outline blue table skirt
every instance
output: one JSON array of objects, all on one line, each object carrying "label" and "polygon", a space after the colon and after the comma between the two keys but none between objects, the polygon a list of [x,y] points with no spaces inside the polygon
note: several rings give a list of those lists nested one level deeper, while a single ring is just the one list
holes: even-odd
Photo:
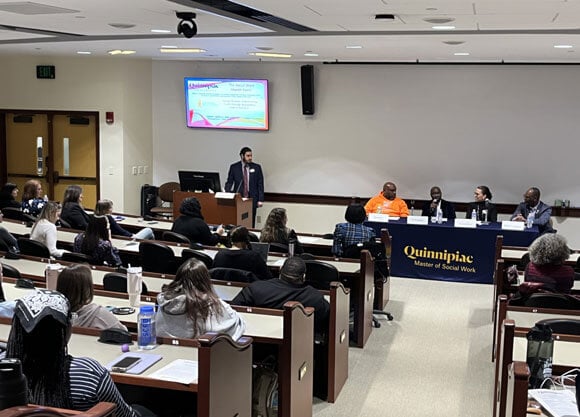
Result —
[{"label": "blue table skirt", "polygon": [[507,246],[520,246],[527,247],[539,235],[537,227],[520,231],[501,230],[501,223],[493,223],[486,225],[481,225],[474,229],[464,228],[455,228],[452,221],[441,224],[417,225],[408,225],[405,218],[386,223],[365,222],[366,225],[373,228],[379,237],[381,228],[386,228],[392,238],[391,269],[391,275],[395,276],[475,283],[493,283],[493,278],[496,236],[500,235],[504,236],[503,244]]}]

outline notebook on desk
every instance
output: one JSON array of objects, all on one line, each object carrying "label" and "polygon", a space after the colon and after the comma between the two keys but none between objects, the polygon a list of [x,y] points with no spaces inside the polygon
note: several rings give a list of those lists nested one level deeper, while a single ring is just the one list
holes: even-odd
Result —
[{"label": "notebook on desk", "polygon": [[528,391],[529,395],[539,402],[542,407],[553,417],[578,417],[579,415],[578,408],[576,402],[575,394],[570,390],[566,389],[560,390],[535,389]]},{"label": "notebook on desk", "polygon": [[256,252],[260,254],[265,263],[267,261],[270,244],[269,243],[255,242],[251,242],[251,249]]}]

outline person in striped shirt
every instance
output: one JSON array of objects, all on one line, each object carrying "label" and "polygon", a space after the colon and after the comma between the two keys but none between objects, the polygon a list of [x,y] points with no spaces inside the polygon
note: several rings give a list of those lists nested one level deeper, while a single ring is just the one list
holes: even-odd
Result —
[{"label": "person in striped shirt", "polygon": [[363,225],[366,215],[365,208],[360,204],[352,204],[347,207],[345,217],[346,223],[340,223],[336,225],[333,237],[333,243],[332,252],[335,256],[339,257],[343,256],[343,253],[346,248],[352,245],[368,242],[375,238],[375,231],[371,228]]},{"label": "person in striped shirt", "polygon": [[58,292],[44,289],[40,289],[21,298],[16,304],[11,331],[8,339],[6,357],[19,359],[22,363],[24,373],[27,379],[29,390],[29,403],[54,407],[84,411],[101,402],[109,402],[117,404],[115,417],[140,417],[148,414],[138,412],[125,402],[113,382],[108,371],[95,359],[83,357],[73,357],[67,353],[67,345],[71,335],[71,315],[68,300]]}]

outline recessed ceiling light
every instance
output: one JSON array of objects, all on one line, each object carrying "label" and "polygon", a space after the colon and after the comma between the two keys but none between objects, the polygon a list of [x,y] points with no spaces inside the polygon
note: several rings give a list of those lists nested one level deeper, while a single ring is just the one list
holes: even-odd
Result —
[{"label": "recessed ceiling light", "polygon": [[449,23],[455,20],[454,18],[444,17],[429,17],[422,19],[426,22],[438,25]]},{"label": "recessed ceiling light", "polygon": [[108,51],[108,54],[113,55],[129,55],[134,54],[137,52],[134,50],[122,50],[116,49],[118,50],[112,50]]},{"label": "recessed ceiling light", "polygon": [[262,57],[281,58],[291,58],[292,54],[283,53],[279,53],[259,52],[250,52],[247,54],[254,56]]},{"label": "recessed ceiling light", "polygon": [[455,52],[454,55],[457,56],[468,56],[471,54],[468,52]]},{"label": "recessed ceiling light", "polygon": [[174,49],[179,47],[172,45],[171,45],[162,45],[161,48],[166,49]]},{"label": "recessed ceiling light", "polygon": [[439,25],[435,26],[432,26],[432,29],[437,30],[453,30],[457,27],[454,26],[446,25]]},{"label": "recessed ceiling light", "polygon": [[558,45],[554,45],[554,48],[561,49],[568,49],[573,48],[573,45],[559,44]]},{"label": "recessed ceiling light", "polygon": [[187,48],[167,47],[163,47],[158,50],[162,53],[201,53],[206,52],[206,50],[199,48]]},{"label": "recessed ceiling light", "polygon": [[304,53],[304,56],[311,57],[318,57],[319,55],[318,53],[308,52]]},{"label": "recessed ceiling light", "polygon": [[154,33],[160,33],[164,34],[171,33],[171,30],[163,29],[152,29],[151,32]]},{"label": "recessed ceiling light", "polygon": [[360,45],[348,45],[347,44],[346,49],[361,49],[364,47]]},{"label": "recessed ceiling light", "polygon": [[108,25],[115,28],[122,29],[127,29],[135,27],[135,24],[121,23],[109,23]]},{"label": "recessed ceiling light", "polygon": [[89,55],[92,53],[89,51],[77,51],[77,54],[85,55]]}]

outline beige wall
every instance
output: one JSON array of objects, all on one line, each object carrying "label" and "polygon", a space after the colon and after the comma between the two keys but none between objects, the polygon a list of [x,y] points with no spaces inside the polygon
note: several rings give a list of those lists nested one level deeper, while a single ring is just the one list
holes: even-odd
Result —
[{"label": "beige wall", "polygon": [[[134,176],[130,172],[133,165],[152,165],[151,144],[151,62],[140,60],[118,60],[113,57],[101,59],[89,57],[77,58],[56,58],[21,56],[3,57],[0,67],[0,108],[50,110],[99,111],[100,149],[101,197],[113,200],[117,210],[139,212],[139,194],[141,184],[151,182],[151,173]],[[36,80],[36,65],[56,65],[56,80]],[[108,110],[115,112],[115,122],[111,125],[105,124],[105,114]]]}]

